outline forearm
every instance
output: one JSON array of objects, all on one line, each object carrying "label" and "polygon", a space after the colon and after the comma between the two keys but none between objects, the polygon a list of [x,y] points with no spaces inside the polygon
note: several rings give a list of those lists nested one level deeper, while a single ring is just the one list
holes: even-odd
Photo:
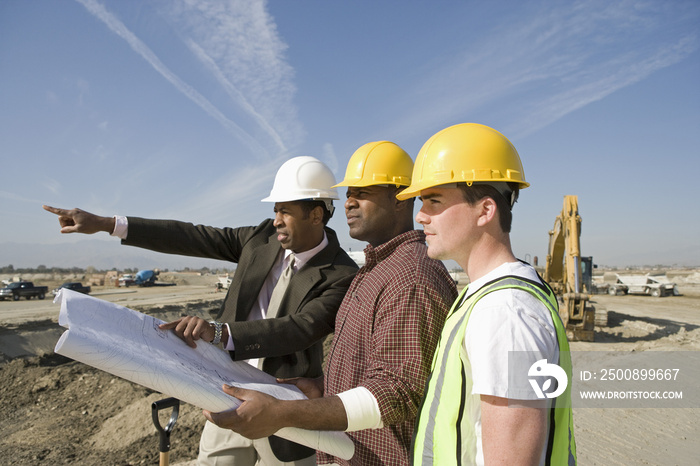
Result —
[{"label": "forearm", "polygon": [[253,439],[267,437],[274,434],[284,427],[295,427],[310,430],[329,430],[342,431],[346,429],[347,423],[346,415],[341,401],[338,397],[334,397],[299,400],[280,400],[264,393],[231,386],[224,385],[223,389],[225,393],[237,398],[242,402],[236,410],[214,413],[205,410],[204,414],[207,419],[222,428],[233,430],[248,438]]},{"label": "forearm", "polygon": [[171,220],[161,220],[145,219],[137,217],[128,217],[128,236],[122,240],[122,244],[139,247],[163,253],[209,258],[237,263],[239,259],[242,246],[249,233],[253,231],[253,227],[231,228],[218,228]]},{"label": "forearm", "polygon": [[348,423],[344,406],[340,398],[336,396],[306,400],[298,400],[281,402],[279,408],[279,415],[284,426],[301,428],[311,430],[346,431]]},{"label": "forearm", "polygon": [[115,228],[115,217],[99,217],[97,221],[98,226],[99,230],[112,234]]}]

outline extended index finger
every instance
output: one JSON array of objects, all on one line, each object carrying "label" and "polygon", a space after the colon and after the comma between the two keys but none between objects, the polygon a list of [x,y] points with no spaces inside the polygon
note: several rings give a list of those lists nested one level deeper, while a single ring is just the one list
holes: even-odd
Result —
[{"label": "extended index finger", "polygon": [[166,323],[161,324],[160,323],[158,327],[162,330],[167,330],[174,329],[182,320],[182,318],[181,318],[174,321]]},{"label": "extended index finger", "polygon": [[42,205],[43,209],[47,211],[55,214],[61,216],[65,216],[69,213],[68,212],[67,210],[54,207],[46,205]]}]

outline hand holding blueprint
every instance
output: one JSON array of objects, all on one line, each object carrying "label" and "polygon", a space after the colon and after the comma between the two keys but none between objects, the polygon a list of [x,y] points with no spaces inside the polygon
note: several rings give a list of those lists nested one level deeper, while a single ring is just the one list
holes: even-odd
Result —
[{"label": "hand holding blueprint", "polygon": [[[294,386],[277,383],[274,377],[259,370],[244,362],[232,361],[227,352],[200,340],[195,348],[189,347],[171,331],[164,331],[157,328],[163,321],[118,305],[63,288],[53,301],[62,303],[58,323],[67,329],[56,344],[55,352],[212,412],[219,412],[234,409],[240,405],[239,400],[224,393],[221,386],[225,384],[259,391],[284,400],[305,399],[303,393]],[[350,460],[354,452],[353,441],[343,432],[322,432],[291,428],[283,428],[274,435]]]}]

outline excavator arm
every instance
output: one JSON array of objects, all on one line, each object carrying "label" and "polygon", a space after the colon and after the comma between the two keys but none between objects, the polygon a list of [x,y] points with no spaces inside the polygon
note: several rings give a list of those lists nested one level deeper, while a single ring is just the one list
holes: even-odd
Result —
[{"label": "excavator arm", "polygon": [[595,318],[595,311],[589,304],[589,295],[583,287],[580,245],[581,225],[582,221],[578,211],[578,198],[574,195],[565,195],[562,212],[556,217],[553,229],[549,231],[549,247],[546,259],[544,279],[550,284],[555,292],[561,299],[560,315],[569,335],[570,339],[592,341]]}]

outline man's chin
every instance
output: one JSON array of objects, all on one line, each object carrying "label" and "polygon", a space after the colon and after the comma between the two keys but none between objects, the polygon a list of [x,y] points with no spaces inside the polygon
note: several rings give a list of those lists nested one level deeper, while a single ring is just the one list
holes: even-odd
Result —
[{"label": "man's chin", "polygon": [[361,229],[357,228],[352,228],[352,226],[349,230],[349,236],[354,239],[360,241],[364,241]]},{"label": "man's chin", "polygon": [[443,258],[440,252],[437,248],[433,247],[431,248],[429,244],[428,245],[427,254],[429,258],[436,260],[445,260],[444,256]]}]

